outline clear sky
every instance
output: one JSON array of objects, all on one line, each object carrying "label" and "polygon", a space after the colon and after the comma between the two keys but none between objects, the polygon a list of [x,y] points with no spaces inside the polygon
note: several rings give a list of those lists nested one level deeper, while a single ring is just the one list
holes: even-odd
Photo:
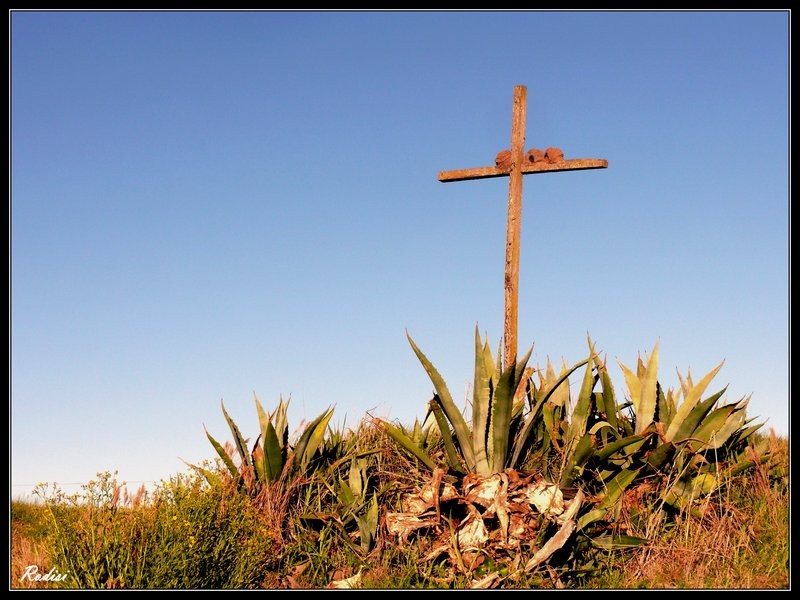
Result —
[{"label": "clear sky", "polygon": [[699,377],[726,360],[709,392],[728,386],[728,402],[752,393],[749,412],[785,436],[789,430],[789,12],[16,12],[10,16],[10,301],[10,443],[13,496],[27,495],[35,482],[81,483],[108,469],[130,482],[160,480],[214,454],[202,426],[220,439],[231,439],[220,410],[220,399],[248,437],[257,433],[254,391],[268,410],[290,395],[290,430],[335,405],[334,421],[349,427],[371,414],[409,424],[423,415],[433,387],[406,340],[406,329],[440,371],[459,400],[472,378],[475,325],[497,348],[502,332],[507,178],[440,184],[438,171],[493,165],[496,152],[509,147],[513,87],[528,87],[526,148],[560,147],[568,158],[606,158],[608,169],[525,176],[519,300],[519,349],[534,347],[532,364],[576,362],[588,354],[587,334],[607,357],[619,397],[627,391],[616,360],[631,366],[660,339],[660,379],[665,388],[678,386],[676,370]]}]

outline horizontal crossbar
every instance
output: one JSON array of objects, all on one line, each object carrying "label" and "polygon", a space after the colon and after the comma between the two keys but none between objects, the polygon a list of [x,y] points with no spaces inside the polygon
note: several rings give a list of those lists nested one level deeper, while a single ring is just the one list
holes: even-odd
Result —
[{"label": "horizontal crossbar", "polygon": [[[541,162],[523,165],[521,170],[523,174],[577,170],[608,168],[608,161],[604,159],[569,159],[553,163]],[[507,176],[510,170],[494,166],[440,172],[437,179],[442,182],[458,181]]]}]

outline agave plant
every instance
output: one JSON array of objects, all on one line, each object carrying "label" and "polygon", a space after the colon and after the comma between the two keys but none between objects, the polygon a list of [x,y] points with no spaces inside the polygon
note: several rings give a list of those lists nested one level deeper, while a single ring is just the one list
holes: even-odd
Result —
[{"label": "agave plant", "polygon": [[[645,362],[640,356],[635,372],[619,361],[628,388],[629,402],[615,410],[614,392],[604,363],[598,367],[603,392],[594,395],[615,418],[607,420],[609,427],[602,432],[608,436],[590,455],[590,477],[584,482],[598,489],[594,508],[583,515],[578,522],[579,529],[604,518],[608,510],[618,505],[625,491],[656,477],[660,482],[657,487],[660,500],[667,505],[680,509],[693,509],[699,499],[712,493],[727,479],[752,467],[755,463],[745,449],[761,424],[752,425],[745,413],[749,395],[736,402],[717,406],[727,387],[703,399],[704,393],[723,365],[719,364],[695,384],[690,373],[684,379],[678,371],[680,390],[664,392],[657,378],[658,360],[658,342]],[[760,461],[767,462],[769,453],[762,451]]]},{"label": "agave plant", "polygon": [[[357,524],[360,541],[360,550],[366,554],[371,548],[376,538],[379,523],[378,514],[379,509],[378,500],[379,492],[374,492],[368,501],[368,492],[370,488],[370,478],[368,474],[368,461],[363,458],[353,458],[350,462],[350,466],[346,480],[339,475],[336,495],[341,507],[340,521],[344,533],[344,528],[352,519]],[[347,537],[346,531],[343,537]]]},{"label": "agave plant", "polygon": [[[547,480],[541,472],[519,473],[516,469],[541,449],[541,424],[549,418],[548,427],[561,429],[562,421],[553,422],[554,411],[545,415],[543,411],[551,397],[560,397],[570,375],[587,363],[591,383],[591,358],[564,369],[558,377],[544,380],[539,389],[529,382],[531,370],[526,367],[533,348],[520,359],[503,366],[499,352],[495,361],[487,340],[482,340],[476,326],[475,337],[475,368],[471,415],[462,414],[456,405],[441,375],[408,334],[408,340],[432,382],[436,393],[427,406],[437,425],[445,456],[444,462],[437,462],[418,426],[410,431],[380,420],[374,420],[400,447],[418,459],[431,473],[430,482],[402,497],[402,512],[387,512],[385,520],[389,533],[405,540],[413,532],[424,529],[432,531],[434,548],[426,559],[432,559],[446,551],[455,567],[470,574],[477,554],[492,541],[500,544],[490,552],[492,560],[513,561],[507,550],[515,547],[530,550],[531,558],[518,569],[529,570],[537,568],[567,541],[575,527],[575,518],[584,501],[581,490],[562,491],[558,485]],[[581,439],[588,417],[588,403],[580,401],[575,413],[585,412],[584,425],[566,429],[564,436],[573,455],[581,445],[571,441]]]},{"label": "agave plant", "polygon": [[[661,503],[680,509],[693,508],[697,499],[715,491],[725,479],[769,460],[767,451],[749,452],[747,447],[759,426],[744,416],[749,397],[718,407],[726,388],[703,399],[707,387],[720,370],[722,363],[694,384],[690,373],[684,379],[679,372],[680,390],[664,392],[658,381],[658,342],[645,362],[640,356],[635,372],[620,363],[627,384],[629,400],[618,405],[605,360],[598,355],[590,338],[588,358],[569,367],[565,363],[557,375],[548,361],[546,370],[539,372],[538,383],[525,371],[530,351],[520,361],[503,368],[499,356],[495,363],[487,342],[482,342],[476,328],[475,367],[471,424],[455,405],[443,379],[409,335],[408,339],[437,391],[429,404],[429,413],[435,417],[446,456],[446,465],[440,464],[418,436],[389,423],[380,422],[382,429],[401,447],[434,473],[443,468],[468,478],[474,475],[485,479],[524,466],[557,483],[560,490],[570,491],[575,485],[591,497],[582,509],[576,528],[588,533],[592,524],[605,519],[610,509],[619,509],[626,491],[654,480]],[[607,548],[631,545],[645,540],[633,536],[595,536],[593,543]],[[572,399],[567,380],[577,369],[586,366],[577,398]],[[524,387],[527,403],[519,400]],[[423,521],[407,521],[416,527]]]},{"label": "agave plant", "polygon": [[288,402],[281,397],[275,410],[267,415],[257,396],[253,395],[258,416],[260,432],[251,450],[248,450],[247,441],[242,435],[238,427],[221,403],[223,414],[229,426],[240,463],[238,467],[221,444],[206,430],[206,435],[232,477],[243,487],[255,494],[265,485],[276,481],[284,475],[291,476],[296,473],[305,473],[324,441],[326,429],[334,411],[330,407],[305,427],[294,448],[290,448],[287,416]]},{"label": "agave plant", "polygon": [[[523,404],[515,400],[528,372],[526,368],[532,348],[520,360],[504,366],[499,352],[496,361],[487,340],[482,341],[476,326],[475,337],[475,367],[472,405],[471,426],[454,402],[445,382],[431,362],[407,334],[411,346],[433,383],[435,394],[428,406],[429,411],[435,418],[443,443],[449,469],[462,474],[470,473],[485,476],[501,473],[507,468],[517,468],[539,441],[534,439],[539,412],[549,398],[558,392],[574,371],[588,363],[590,358],[563,370],[560,376],[543,384],[532,397],[535,404],[526,414]],[[417,458],[431,471],[438,466],[423,445],[401,428],[386,422],[377,422],[397,444]],[[570,439],[580,437],[577,429],[570,434]]]}]

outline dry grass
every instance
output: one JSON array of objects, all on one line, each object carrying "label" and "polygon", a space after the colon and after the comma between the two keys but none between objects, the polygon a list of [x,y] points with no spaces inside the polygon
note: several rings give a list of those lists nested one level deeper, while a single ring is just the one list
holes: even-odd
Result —
[{"label": "dry grass", "polygon": [[[631,554],[627,560],[615,562],[611,574],[601,577],[599,587],[628,588],[754,589],[785,589],[789,587],[789,498],[786,480],[771,480],[767,469],[761,466],[745,478],[729,482],[717,503],[708,505],[704,516],[681,515],[672,525],[654,515],[647,522],[643,531],[633,532],[656,541]],[[788,442],[772,434],[772,455],[782,464],[788,465]]]},{"label": "dry grass", "polygon": [[15,589],[24,588],[45,588],[50,587],[49,583],[24,580],[22,581],[23,574],[29,565],[36,565],[40,572],[46,573],[48,562],[46,548],[46,542],[42,540],[33,540],[23,534],[12,531],[11,542],[11,560],[10,587]]},{"label": "dry grass", "polygon": [[42,514],[41,507],[32,503],[20,501],[14,501],[11,508],[12,518],[10,556],[10,587],[15,589],[28,588],[45,588],[50,587],[48,583],[31,581],[21,579],[26,568],[31,565],[36,565],[41,573],[46,573],[49,568],[49,560],[47,552],[47,541],[42,529],[39,520]]}]

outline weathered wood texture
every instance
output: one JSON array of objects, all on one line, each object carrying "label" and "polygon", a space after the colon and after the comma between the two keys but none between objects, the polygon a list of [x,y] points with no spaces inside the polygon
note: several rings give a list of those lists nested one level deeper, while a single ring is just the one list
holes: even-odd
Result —
[{"label": "weathered wood texture", "polygon": [[524,152],[527,91],[525,86],[517,85],[514,89],[512,120],[511,149],[502,150],[496,155],[495,166],[439,172],[438,181],[447,182],[509,176],[507,231],[504,286],[504,346],[503,357],[505,366],[516,360],[517,350],[519,263],[522,204],[522,175],[540,173],[607,168],[608,162],[604,159],[565,159],[562,149],[550,147],[543,151],[535,148]]}]

